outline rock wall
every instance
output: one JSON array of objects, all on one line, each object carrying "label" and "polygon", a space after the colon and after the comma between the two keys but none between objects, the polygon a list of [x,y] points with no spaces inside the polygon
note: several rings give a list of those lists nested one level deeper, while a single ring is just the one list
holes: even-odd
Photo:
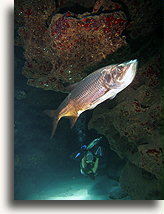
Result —
[{"label": "rock wall", "polygon": [[[129,194],[135,199],[141,199],[140,196],[139,191],[134,188],[143,189],[144,183],[148,182],[143,179],[143,184],[142,181],[142,171],[153,177],[153,183],[158,184],[158,188],[156,191],[157,195],[162,195],[163,163],[163,146],[162,123],[163,113],[162,109],[163,105],[162,96],[162,84],[161,73],[162,69],[161,62],[158,55],[152,58],[145,64],[138,69],[136,77],[133,83],[126,89],[116,96],[115,100],[105,102],[94,110],[93,116],[89,124],[89,128],[94,128],[99,132],[103,134],[107,137],[112,149],[122,158],[128,159],[129,163],[125,168],[120,179],[120,182]],[[154,185],[146,184],[149,186],[149,190],[142,195],[142,199],[148,199],[150,193],[152,198],[153,198]],[[128,178],[126,171],[131,170],[132,166],[138,170],[140,178],[139,180],[135,174]],[[135,183],[132,188],[129,180],[133,177]],[[138,188],[136,184],[140,179],[141,182]],[[156,196],[154,194],[154,200]]]},{"label": "rock wall", "polygon": [[163,188],[161,185],[161,181],[155,178],[155,176],[153,176],[153,174],[146,172],[148,171],[143,170],[130,162],[128,162],[125,166],[122,172],[120,179],[121,186],[124,190],[125,188],[127,192],[130,193],[131,198],[135,200],[155,200],[153,199],[159,200],[163,198],[163,194],[162,190]]},{"label": "rock wall", "polygon": [[[65,90],[65,86],[79,81],[86,76],[89,72],[93,71],[93,67],[98,65],[105,58],[127,44],[125,38],[122,33],[125,28],[127,23],[126,14],[122,11],[108,11],[100,13],[90,12],[85,12],[81,14],[70,12],[68,8],[66,13],[60,13],[60,6],[59,8],[50,0],[45,3],[42,1],[32,1],[27,5],[26,1],[21,2],[17,0],[16,5],[15,15],[17,22],[19,38],[18,39],[17,44],[23,46],[25,51],[24,54],[26,60],[23,71],[23,75],[28,79],[27,84],[48,90],[63,91]],[[63,2],[61,7],[64,8]],[[61,5],[59,1],[57,5]]]}]

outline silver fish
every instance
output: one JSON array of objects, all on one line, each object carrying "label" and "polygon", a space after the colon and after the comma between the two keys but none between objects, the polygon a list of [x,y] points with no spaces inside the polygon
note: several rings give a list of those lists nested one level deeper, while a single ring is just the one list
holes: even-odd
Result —
[{"label": "silver fish", "polygon": [[47,110],[45,111],[49,116],[53,118],[53,128],[51,138],[54,136],[57,125],[59,121],[62,117],[68,117],[71,122],[71,127],[73,127],[77,119],[81,113],[87,110],[95,108],[99,104],[103,102],[108,99],[113,99],[117,94],[128,86],[133,80],[135,76],[137,68],[138,63],[136,59],[130,61],[119,64],[110,65],[97,70],[89,75],[78,83],[76,84],[74,88],[60,105],[57,110]]}]

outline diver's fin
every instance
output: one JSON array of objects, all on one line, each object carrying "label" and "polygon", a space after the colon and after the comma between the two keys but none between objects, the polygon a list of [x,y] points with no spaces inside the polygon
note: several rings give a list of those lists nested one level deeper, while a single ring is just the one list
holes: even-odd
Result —
[{"label": "diver's fin", "polygon": [[56,110],[46,110],[43,112],[53,119],[53,127],[52,132],[50,138],[51,140],[54,135],[56,130],[56,128],[58,123],[60,119],[58,116],[58,114]]},{"label": "diver's fin", "polygon": [[102,157],[102,150],[101,146],[99,146],[95,153],[95,155],[98,155],[96,156]]},{"label": "diver's fin", "polygon": [[70,119],[71,127],[72,129],[75,124],[78,118],[78,116],[71,116],[68,118]]}]

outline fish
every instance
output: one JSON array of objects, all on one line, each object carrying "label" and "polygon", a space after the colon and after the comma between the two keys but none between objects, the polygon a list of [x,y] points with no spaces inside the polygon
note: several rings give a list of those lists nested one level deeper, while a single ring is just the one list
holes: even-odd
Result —
[{"label": "fish", "polygon": [[82,80],[76,84],[75,83],[72,90],[56,110],[45,110],[45,113],[53,119],[53,127],[50,139],[54,136],[58,123],[62,117],[66,117],[70,119],[71,124],[71,128],[73,127],[81,113],[87,110],[93,109],[98,105],[108,99],[112,99],[120,92],[128,86],[133,80],[136,74],[138,63],[137,59],[132,60],[118,64],[114,64],[103,67],[93,72],[87,76]]}]

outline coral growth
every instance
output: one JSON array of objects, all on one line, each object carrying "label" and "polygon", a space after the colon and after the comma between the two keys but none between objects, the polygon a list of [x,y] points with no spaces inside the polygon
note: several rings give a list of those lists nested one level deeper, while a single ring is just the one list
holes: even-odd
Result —
[{"label": "coral growth", "polygon": [[[97,0],[94,5],[94,1],[89,1],[85,4],[81,1],[75,1],[70,4],[78,4],[84,7],[93,7],[92,12],[86,12],[82,14],[76,14],[68,11],[64,14],[57,12],[66,5],[69,5],[69,1],[58,1],[57,6],[52,0],[44,1],[29,1],[29,2],[17,0],[15,5],[15,19],[18,27],[19,39],[18,44],[23,46],[25,51],[24,53],[26,61],[24,67],[23,74],[28,78],[28,84],[36,87],[40,87],[48,90],[63,91],[65,85],[77,82],[87,75],[87,73],[91,71],[103,60],[110,55],[126,45],[125,36],[121,36],[125,28],[131,38],[137,38],[142,35],[151,32],[155,25],[157,29],[159,25],[160,9],[160,3],[156,4],[151,0],[147,1],[146,4],[138,0],[132,1],[123,0],[122,3],[115,2],[111,0]],[[153,13],[155,18],[151,19]],[[128,18],[128,26],[127,24],[127,20],[126,15]],[[110,57],[109,62],[110,60],[114,57]]]},{"label": "coral growth", "polygon": [[140,161],[139,163],[141,168],[145,169],[146,171],[150,172],[155,175],[158,179],[162,179],[163,175],[163,150],[162,145],[159,144],[159,146],[155,145],[142,145],[138,147],[138,148],[140,155]]},{"label": "coral growth", "polygon": [[141,36],[144,36],[152,32],[156,29],[162,24],[160,20],[162,19],[162,11],[161,9],[162,5],[160,1],[148,0],[147,1],[135,0],[131,1],[127,0],[118,1],[106,0],[97,0],[94,6],[93,12],[97,12],[100,10],[104,11],[109,10],[120,10],[118,9],[124,10],[128,18],[128,25],[126,29],[128,32],[130,37],[134,39],[135,39]]},{"label": "coral growth", "polygon": [[90,70],[109,55],[113,53],[121,47],[126,45],[125,37],[121,36],[122,33],[125,28],[127,23],[125,14],[121,11],[108,13],[103,13],[98,15],[90,13],[77,14],[69,12],[63,14],[54,12],[56,8],[51,1],[48,1],[49,9],[46,13],[39,8],[31,7],[24,5],[20,10],[18,6],[17,7],[16,13],[24,17],[24,23],[18,30],[20,38],[20,42],[23,46],[25,50],[24,56],[26,60],[23,73],[28,79],[28,84],[33,86],[51,90],[62,91],[64,90],[64,86],[78,81],[87,75],[86,71]]},{"label": "coral growth", "polygon": [[117,12],[109,14],[104,14],[97,16],[92,16],[88,14],[78,15],[78,16],[69,12],[63,15],[59,14],[53,17],[50,27],[51,46],[58,57],[60,56],[60,65],[58,65],[56,61],[53,62],[54,67],[52,73],[59,77],[64,82],[75,82],[81,79],[85,75],[84,70],[94,65],[104,59],[107,55],[111,54],[126,43],[123,38],[120,37],[120,35],[125,28],[126,20],[122,12]]}]

